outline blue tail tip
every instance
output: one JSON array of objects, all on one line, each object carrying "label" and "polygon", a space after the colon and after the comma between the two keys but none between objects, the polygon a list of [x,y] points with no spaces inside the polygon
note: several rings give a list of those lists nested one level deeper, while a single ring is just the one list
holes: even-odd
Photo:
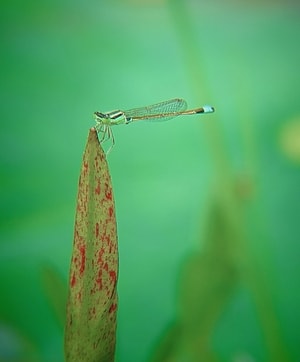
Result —
[{"label": "blue tail tip", "polygon": [[214,107],[209,105],[204,105],[206,106],[203,106],[204,113],[212,113],[216,110],[215,109]]}]

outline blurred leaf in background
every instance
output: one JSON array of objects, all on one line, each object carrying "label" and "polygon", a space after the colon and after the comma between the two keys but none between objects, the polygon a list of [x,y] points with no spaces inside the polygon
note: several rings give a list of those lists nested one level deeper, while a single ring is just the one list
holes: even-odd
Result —
[{"label": "blurred leaf in background", "polygon": [[[193,303],[197,300],[201,289],[208,293],[218,281],[225,286],[224,297],[207,327],[211,338],[206,352],[219,361],[240,361],[244,358],[267,360],[272,343],[266,344],[266,323],[260,318],[275,315],[274,335],[282,336],[279,345],[284,345],[293,362],[300,359],[298,346],[300,315],[299,260],[300,170],[297,156],[300,82],[299,5],[292,1],[261,2],[147,1],[100,1],[16,2],[1,4],[1,123],[0,127],[1,169],[0,281],[1,285],[0,316],[5,331],[10,331],[28,342],[33,358],[47,362],[63,360],[63,334],[45,297],[45,285],[41,286],[41,265],[50,265],[66,281],[71,251],[77,179],[86,132],[93,124],[92,112],[135,107],[177,97],[185,98],[191,108],[207,103],[216,106],[215,115],[191,120],[178,119],[160,124],[141,123],[114,129],[116,145],[109,158],[116,203],[120,248],[120,264],[117,361],[146,361],[154,350],[163,330],[174,320],[174,336],[181,327],[177,323],[180,307],[187,296],[193,296],[191,284],[201,282],[195,292]],[[206,257],[210,238],[203,233],[213,222],[216,209],[239,232],[237,249],[232,247],[216,267],[215,256]],[[189,280],[190,271],[212,276],[215,284],[209,285],[202,278]],[[252,196],[240,205],[234,195],[234,188],[247,195],[249,184]],[[27,354],[21,343],[13,348]],[[256,282],[261,276],[261,288],[255,289]],[[181,279],[177,280],[178,270],[182,270]],[[180,343],[180,348],[188,349],[186,344]],[[0,357],[5,352],[1,344]],[[223,279],[221,270],[227,270]]]},{"label": "blurred leaf in background", "polygon": [[153,361],[218,361],[212,349],[211,341],[215,326],[219,318],[236,288],[238,279],[239,262],[236,255],[237,235],[235,228],[231,225],[218,202],[214,202],[210,207],[207,223],[203,231],[204,247],[202,253],[193,253],[184,263],[180,276],[178,292],[178,304],[177,321],[168,332],[169,337],[163,337],[164,342],[154,354]]},{"label": "blurred leaf in background", "polygon": [[67,293],[67,281],[62,278],[62,277],[53,266],[49,265],[43,265],[41,268],[41,282],[44,289],[44,293],[47,300],[60,327],[63,328],[65,324],[66,313]]}]

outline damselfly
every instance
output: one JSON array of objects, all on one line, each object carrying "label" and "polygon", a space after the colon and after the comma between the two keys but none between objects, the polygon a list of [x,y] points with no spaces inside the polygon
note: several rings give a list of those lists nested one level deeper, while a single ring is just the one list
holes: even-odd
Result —
[{"label": "damselfly", "polygon": [[112,143],[107,153],[111,150],[115,143],[111,127],[120,124],[128,124],[133,122],[142,120],[159,122],[168,120],[181,115],[190,115],[212,113],[214,112],[214,107],[208,105],[198,108],[190,110],[187,110],[187,104],[185,100],[176,98],[148,106],[131,109],[126,111],[116,110],[104,113],[100,112],[94,112],[95,119],[96,123],[95,127],[99,136],[99,142],[101,143],[108,139],[111,139]]}]

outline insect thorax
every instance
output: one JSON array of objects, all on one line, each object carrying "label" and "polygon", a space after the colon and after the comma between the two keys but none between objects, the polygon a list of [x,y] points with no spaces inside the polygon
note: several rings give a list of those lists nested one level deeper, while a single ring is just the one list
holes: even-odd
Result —
[{"label": "insect thorax", "polygon": [[124,124],[127,123],[127,120],[125,115],[124,112],[123,112],[119,110],[114,110],[116,111],[112,111],[106,114],[107,118],[107,124],[114,125]]}]

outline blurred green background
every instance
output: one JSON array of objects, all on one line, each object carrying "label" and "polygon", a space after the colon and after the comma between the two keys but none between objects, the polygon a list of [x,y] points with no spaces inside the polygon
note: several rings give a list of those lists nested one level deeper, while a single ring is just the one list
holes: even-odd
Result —
[{"label": "blurred green background", "polygon": [[228,2],[180,1],[21,1],[15,0],[1,5],[1,151],[0,334],[0,361],[63,361],[63,314],[72,243],[77,189],[80,165],[89,127],[94,126],[92,112],[138,107],[177,97],[185,98],[191,108],[207,104],[216,106],[216,114],[200,117],[180,118],[164,123],[140,123],[114,128],[116,145],[109,157],[117,213],[120,259],[118,325],[116,361],[206,361],[252,362],[257,361],[299,361],[300,288],[299,284],[300,150],[300,46],[299,4],[290,1]]}]

